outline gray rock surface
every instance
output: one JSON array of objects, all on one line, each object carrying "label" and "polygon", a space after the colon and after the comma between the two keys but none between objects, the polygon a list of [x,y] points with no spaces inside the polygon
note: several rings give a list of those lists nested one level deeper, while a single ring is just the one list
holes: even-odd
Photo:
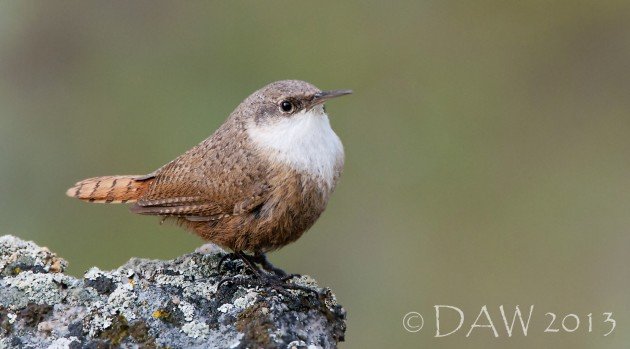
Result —
[{"label": "gray rock surface", "polygon": [[320,298],[309,292],[291,290],[284,294],[266,287],[240,286],[228,283],[217,291],[218,281],[227,276],[250,277],[244,270],[242,262],[237,260],[225,262],[220,275],[217,271],[217,265],[224,252],[217,249],[204,253],[196,252],[169,261],[133,259],[116,270],[106,272],[93,267],[80,279],[63,274],[67,263],[46,248],[11,236],[1,236],[0,241],[0,348],[265,348],[332,348],[345,337],[345,312],[328,289],[319,289],[314,280],[307,276],[294,279],[293,283],[320,291]]}]

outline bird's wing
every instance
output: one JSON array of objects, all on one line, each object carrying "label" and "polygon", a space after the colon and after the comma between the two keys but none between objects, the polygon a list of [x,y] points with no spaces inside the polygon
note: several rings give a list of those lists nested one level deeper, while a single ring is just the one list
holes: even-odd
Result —
[{"label": "bird's wing", "polygon": [[218,130],[213,136],[153,173],[149,187],[145,193],[130,210],[138,214],[181,217],[193,221],[207,221],[219,219],[227,215],[243,214],[254,210],[264,202],[269,189],[264,180],[268,166],[256,155],[255,150],[247,147],[235,137],[217,137]]},{"label": "bird's wing", "polygon": [[199,217],[199,220],[210,220],[214,218],[225,214],[221,207],[215,204],[210,203],[206,204],[201,199],[189,197],[190,198],[174,198],[162,200],[148,201],[140,201],[131,207],[131,211],[135,213],[147,215],[171,216],[184,217]]}]

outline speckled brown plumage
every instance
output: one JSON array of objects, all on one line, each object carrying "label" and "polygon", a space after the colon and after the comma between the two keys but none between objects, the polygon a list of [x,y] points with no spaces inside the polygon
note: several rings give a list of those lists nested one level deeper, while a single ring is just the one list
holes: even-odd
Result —
[{"label": "speckled brown plumage", "polygon": [[[348,93],[344,91],[333,91],[327,95],[308,83],[289,80],[270,84],[248,96],[213,135],[166,165],[146,176],[113,176],[92,178],[78,183],[66,193],[85,201],[110,203],[135,202],[130,211],[140,214],[161,216],[174,219],[180,224],[207,240],[236,251],[247,251],[261,253],[276,249],[294,241],[310,228],[324,210],[341,172],[343,164],[343,151],[333,159],[333,176],[328,182],[315,171],[305,170],[289,161],[282,161],[281,151],[266,147],[253,141],[248,130],[265,130],[292,117],[310,117],[305,115],[328,98]],[[279,109],[279,103],[289,100],[296,110],[288,114]]]}]

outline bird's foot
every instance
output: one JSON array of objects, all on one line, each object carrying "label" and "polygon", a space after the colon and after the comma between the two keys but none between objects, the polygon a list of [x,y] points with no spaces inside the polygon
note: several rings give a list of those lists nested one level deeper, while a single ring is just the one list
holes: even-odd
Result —
[{"label": "bird's foot", "polygon": [[217,265],[216,269],[219,274],[221,274],[221,270],[223,266],[227,261],[231,261],[236,259],[240,259],[240,257],[235,253],[226,253],[228,254],[223,255],[219,261]]},{"label": "bird's foot", "polygon": [[259,287],[272,289],[281,294],[288,297],[293,295],[288,290],[294,290],[301,291],[315,295],[318,299],[321,296],[318,290],[288,282],[295,277],[300,277],[296,274],[292,274],[281,276],[281,277],[271,273],[263,272],[251,277],[234,276],[223,278],[217,286],[217,290],[220,290],[222,286],[229,284],[236,286],[245,286],[254,287],[259,286]]},{"label": "bird's foot", "polygon": [[[245,265],[246,269],[252,273],[252,277],[235,276],[223,278],[217,286],[217,290],[220,290],[222,286],[229,283],[238,286],[258,286],[270,288],[286,296],[290,296],[289,290],[296,290],[314,294],[318,299],[320,295],[318,291],[307,287],[287,282],[291,279],[302,276],[298,274],[288,274],[282,270],[272,265],[266,258],[264,254],[247,255],[241,251],[223,256],[218,264],[217,269],[220,273],[223,263],[228,260],[241,259]],[[261,266],[263,270],[258,267],[257,264]]]}]

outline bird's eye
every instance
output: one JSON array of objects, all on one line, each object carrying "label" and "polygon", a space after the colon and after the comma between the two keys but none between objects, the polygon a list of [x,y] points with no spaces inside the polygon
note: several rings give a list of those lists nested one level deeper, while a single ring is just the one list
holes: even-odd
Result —
[{"label": "bird's eye", "polygon": [[291,101],[285,100],[280,103],[280,107],[281,111],[285,113],[289,113],[293,112],[295,108],[294,104]]}]

